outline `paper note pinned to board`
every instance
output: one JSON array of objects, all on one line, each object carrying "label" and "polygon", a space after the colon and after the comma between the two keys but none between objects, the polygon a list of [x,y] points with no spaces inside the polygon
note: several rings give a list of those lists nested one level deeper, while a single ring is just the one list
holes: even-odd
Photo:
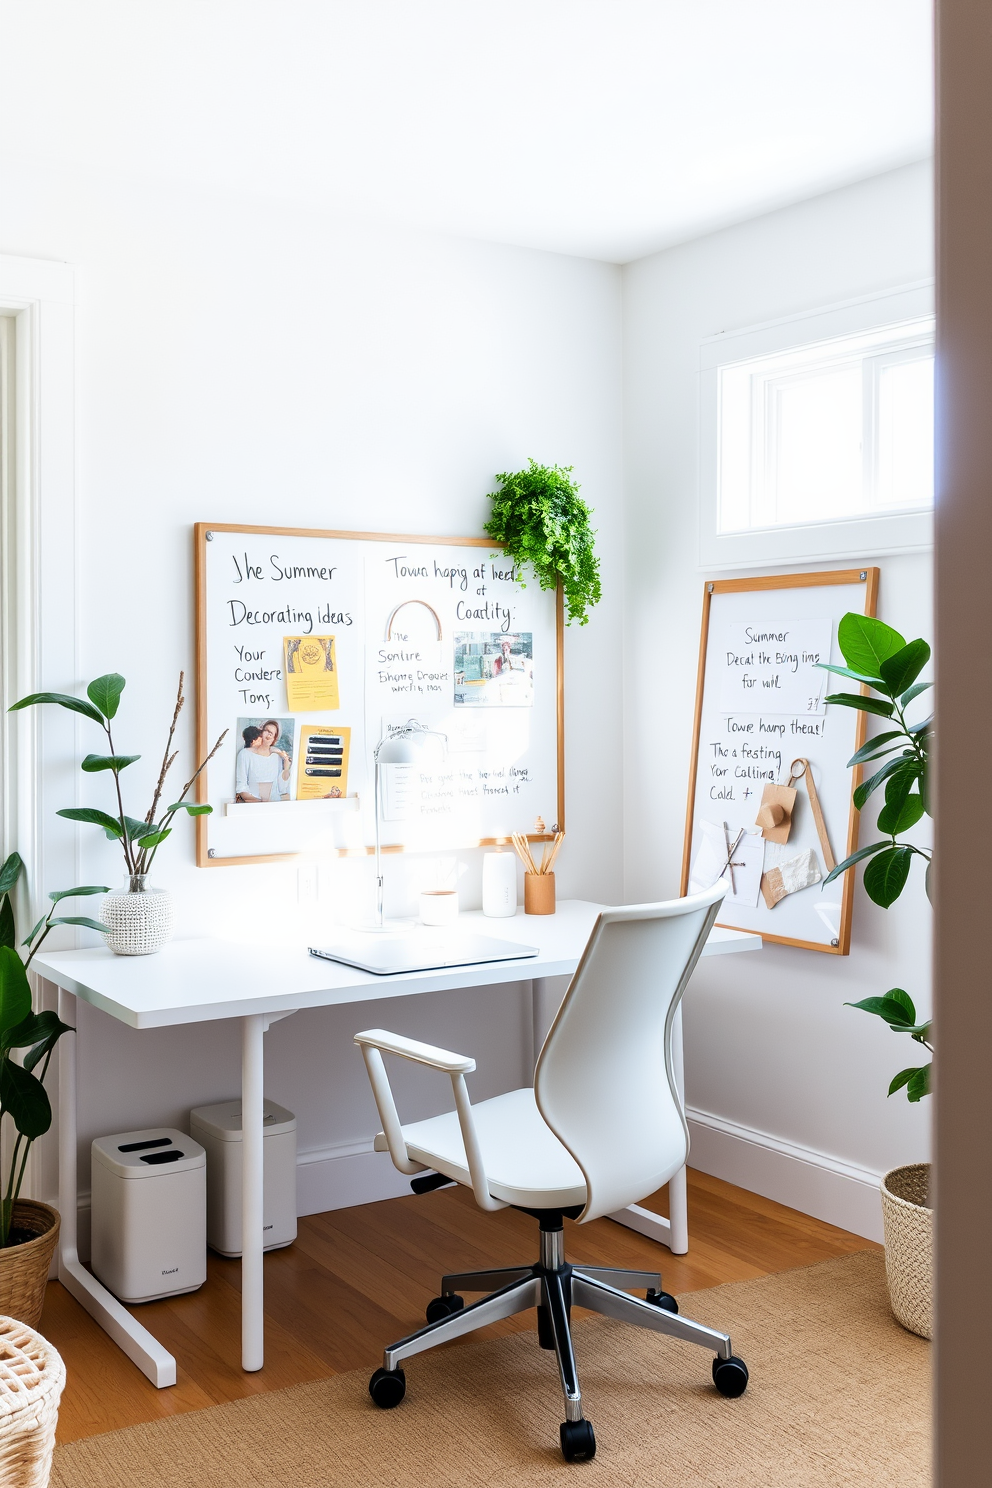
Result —
[{"label": "paper note pinned to board", "polygon": [[[732,882],[724,827],[703,819],[700,823],[700,833],[695,857],[691,865],[689,889],[692,894],[710,887],[722,876],[727,880],[728,889],[723,903],[733,903],[752,908],[756,908],[764,861],[764,842],[760,835],[743,834],[730,857],[733,868]],[[730,832],[730,844],[733,845],[740,829]]]},{"label": "paper note pinned to board", "polygon": [[306,712],[336,710],[340,705],[334,636],[284,636],[284,654],[288,707],[291,712]]}]

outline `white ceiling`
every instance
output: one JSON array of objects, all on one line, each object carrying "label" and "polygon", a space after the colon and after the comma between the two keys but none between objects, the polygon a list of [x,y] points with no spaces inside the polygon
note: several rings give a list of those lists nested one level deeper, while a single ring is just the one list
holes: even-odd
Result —
[{"label": "white ceiling", "polygon": [[931,21],[929,0],[1,0],[0,150],[77,166],[302,200],[326,210],[613,261],[625,261],[722,225],[922,157],[931,147]]}]

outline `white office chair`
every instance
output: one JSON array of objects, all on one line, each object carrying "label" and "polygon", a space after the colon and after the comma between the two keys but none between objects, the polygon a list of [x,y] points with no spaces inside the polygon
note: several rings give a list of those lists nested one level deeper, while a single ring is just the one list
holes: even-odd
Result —
[{"label": "white office chair", "polygon": [[[540,1345],[556,1351],[565,1403],[560,1445],[567,1461],[589,1459],[595,1454],[595,1432],[584,1416],[568,1320],[572,1303],[714,1350],[713,1379],[721,1394],[738,1397],[748,1384],[747,1367],[733,1355],[729,1336],[680,1316],[658,1273],[569,1265],[564,1256],[563,1217],[585,1223],[654,1193],[682,1167],[688,1154],[688,1133],[672,1073],[671,1032],[677,1006],[714,921],[726,887],[722,881],[703,893],[670,902],[605,910],[599,917],[539,1057],[533,1089],[519,1089],[472,1106],[464,1077],[476,1068],[473,1059],[380,1030],[357,1033],[383,1126],[374,1148],[388,1150],[397,1169],[410,1174],[436,1170],[411,1184],[418,1193],[455,1181],[473,1189],[477,1203],[488,1211],[511,1205],[538,1218],[541,1256],[536,1264],[446,1276],[427,1310],[428,1326],[388,1347],[368,1387],[374,1402],[385,1409],[399,1404],[406,1391],[402,1359],[536,1305]],[[405,1126],[400,1124],[382,1057],[384,1051],[450,1074],[456,1111]],[[460,1292],[493,1289],[488,1296],[466,1308]],[[646,1301],[619,1288],[646,1288]]]}]

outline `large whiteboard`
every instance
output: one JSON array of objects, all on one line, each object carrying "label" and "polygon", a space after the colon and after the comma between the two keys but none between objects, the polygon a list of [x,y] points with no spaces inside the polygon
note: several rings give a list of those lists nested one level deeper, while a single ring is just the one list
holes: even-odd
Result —
[{"label": "large whiteboard", "polygon": [[[746,834],[734,856],[736,892],[728,891],[717,923],[760,933],[764,938],[836,954],[848,954],[854,875],[850,872],[823,888],[827,870],[806,782],[800,780],[787,844],[767,843],[755,820],[765,785],[787,785],[793,760],[808,759],[834,859],[837,863],[857,849],[858,817],[851,798],[861,773],[847,764],[864,739],[866,714],[822,701],[827,693],[856,690],[858,685],[817,668],[817,660],[844,665],[837,648],[837,624],[847,611],[874,614],[878,568],[707,582],[704,586],[702,631],[681,892],[713,882],[726,859],[725,845]],[[759,887],[762,874],[802,859],[821,879],[788,894],[769,908]]]},{"label": "large whiteboard", "polygon": [[[428,851],[503,841],[514,831],[539,839],[564,826],[562,763],[561,597],[530,582],[523,586],[510,560],[489,539],[456,539],[198,524],[195,529],[197,586],[198,744],[202,759],[225,728],[228,736],[198,782],[200,800],[213,806],[212,814],[198,818],[197,859],[201,866],[252,861],[307,850],[366,853],[374,839],[372,752],[380,739],[412,719],[439,733],[415,765],[382,766],[382,841],[385,846]],[[250,758],[259,741],[251,735],[272,720],[271,752],[262,763]]]}]

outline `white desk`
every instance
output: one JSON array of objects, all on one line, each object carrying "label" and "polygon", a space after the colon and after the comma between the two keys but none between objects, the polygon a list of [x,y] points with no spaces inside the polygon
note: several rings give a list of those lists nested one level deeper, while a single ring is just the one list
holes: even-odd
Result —
[{"label": "white desk", "polygon": [[[31,969],[60,987],[60,1016],[74,1025],[74,998],[80,998],[136,1029],[237,1018],[241,1021],[243,1140],[242,1364],[246,1371],[261,1369],[264,1355],[262,1168],[263,1043],[269,1024],[301,1009],[378,1000],[445,989],[532,980],[534,991],[534,1057],[556,1008],[548,979],[574,972],[601,905],[582,901],[563,901],[554,916],[487,920],[478,911],[462,915],[459,923],[482,933],[540,947],[536,958],[381,977],[309,956],[304,947],[266,947],[206,938],[175,941],[155,955],[143,958],[117,957],[105,948],[38,954]],[[60,1041],[59,1141],[60,1280],[157,1387],[176,1382],[176,1360],[79,1261],[77,1246],[77,1121],[75,1037]],[[670,1222],[636,1206],[611,1217],[683,1252],[687,1249],[684,1171],[670,1183]],[[703,955],[761,948],[760,936],[732,930],[713,930]],[[682,1088],[681,1024],[677,1023],[674,1040],[676,1076]],[[245,991],[279,987],[281,991]]]}]

